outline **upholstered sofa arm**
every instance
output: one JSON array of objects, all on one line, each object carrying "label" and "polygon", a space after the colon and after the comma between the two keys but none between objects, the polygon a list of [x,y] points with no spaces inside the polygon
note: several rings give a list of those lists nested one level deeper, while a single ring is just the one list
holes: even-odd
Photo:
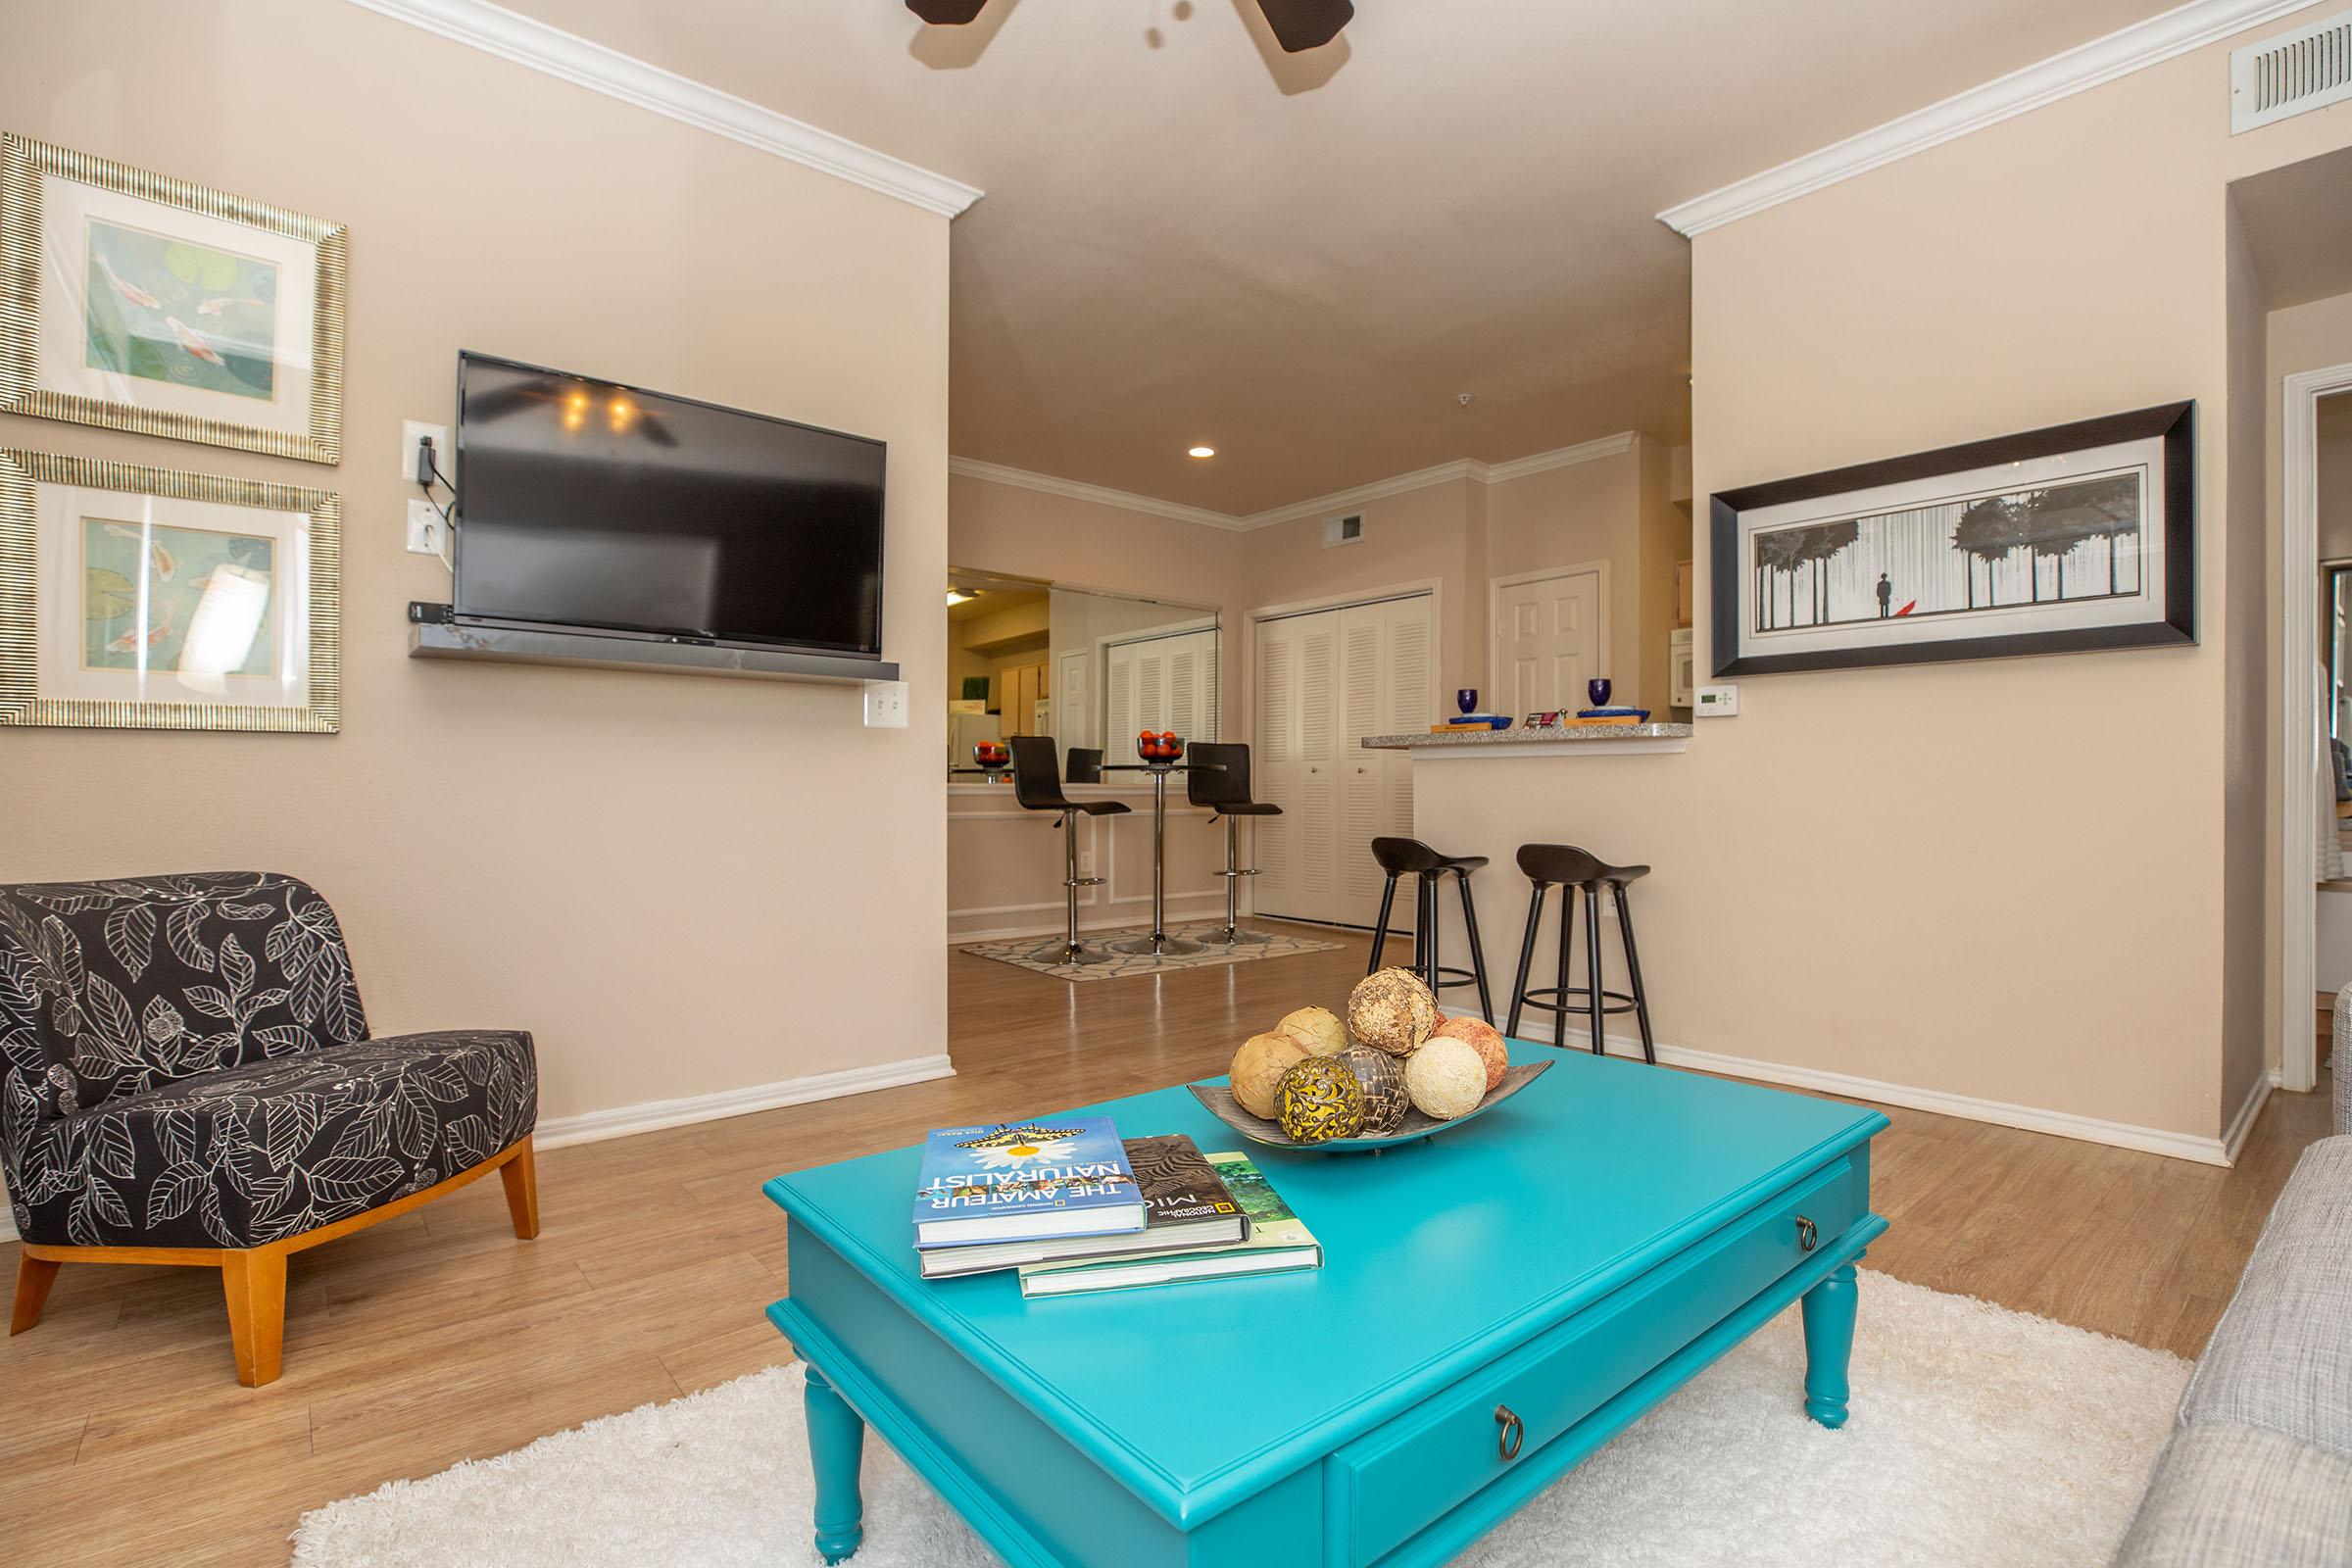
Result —
[{"label": "upholstered sofa arm", "polygon": [[2348,1045],[2352,1045],[2352,984],[2338,992],[2333,1006],[2333,1030],[2331,1059],[2333,1078],[2333,1131],[2337,1134],[2352,1133],[2352,1075],[2347,1074]]}]

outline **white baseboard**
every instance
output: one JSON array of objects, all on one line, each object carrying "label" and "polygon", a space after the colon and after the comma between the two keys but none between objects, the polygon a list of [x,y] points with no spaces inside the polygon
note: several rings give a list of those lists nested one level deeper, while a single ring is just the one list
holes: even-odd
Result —
[{"label": "white baseboard", "polygon": [[2253,1127],[2260,1111],[2272,1093],[2282,1082],[2280,1069],[2272,1068],[2259,1075],[2226,1129],[2221,1141],[2225,1157],[2224,1163],[2234,1165],[2243,1146]]},{"label": "white baseboard", "polygon": [[536,1149],[547,1150],[594,1142],[955,1076],[949,1055],[945,1054],[806,1076],[694,1097],[651,1102],[539,1121],[534,1139]]},{"label": "white baseboard", "polygon": [[[539,1120],[534,1133],[534,1148],[543,1151],[583,1144],[955,1076],[949,1055],[940,1054],[817,1074],[688,1098],[650,1102],[565,1117]],[[18,1239],[11,1212],[0,1207],[0,1244]]]},{"label": "white baseboard", "polygon": [[[2219,1138],[2207,1138],[1867,1078],[1849,1074],[1740,1057],[1659,1042],[1655,1048],[1660,1063],[1792,1088],[1814,1090],[1858,1100],[2081,1140],[2214,1165],[2230,1166],[2238,1146]],[[1551,1030],[1549,1017],[1523,1017],[1520,1038],[1550,1042]],[[1610,1054],[1641,1056],[1639,1036],[1603,1035]],[[2252,1097],[2231,1127],[2240,1142],[2261,1101]],[[1572,1043],[1585,1040],[1572,1013],[1569,1029]],[[2267,1081],[2258,1094],[2268,1094]]]}]

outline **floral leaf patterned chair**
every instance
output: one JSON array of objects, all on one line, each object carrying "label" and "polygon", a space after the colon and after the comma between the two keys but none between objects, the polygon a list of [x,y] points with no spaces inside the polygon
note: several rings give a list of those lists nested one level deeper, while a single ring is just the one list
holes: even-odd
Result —
[{"label": "floral leaf patterned chair", "polygon": [[516,1236],[538,1232],[531,1138],[537,1108],[533,1039],[516,1031],[451,1031],[370,1039],[344,941],[331,906],[307,884],[282,874],[235,872],[0,887],[0,1160],[23,1247],[11,1333],[35,1325],[61,1264],[78,1261],[190,1265],[220,1268],[239,1382],[260,1387],[279,1375],[288,1255],[408,1210],[496,1170],[502,1175]]}]

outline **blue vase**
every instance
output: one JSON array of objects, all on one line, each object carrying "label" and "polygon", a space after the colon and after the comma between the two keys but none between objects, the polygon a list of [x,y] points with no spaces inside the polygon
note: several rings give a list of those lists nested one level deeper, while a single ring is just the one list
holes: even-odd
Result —
[{"label": "blue vase", "polygon": [[1476,710],[1478,699],[1477,689],[1457,689],[1455,696],[1458,710],[1466,716]]},{"label": "blue vase", "polygon": [[1606,678],[1595,678],[1588,681],[1588,693],[1592,707],[1597,709],[1607,707],[1612,690],[1612,682]]}]

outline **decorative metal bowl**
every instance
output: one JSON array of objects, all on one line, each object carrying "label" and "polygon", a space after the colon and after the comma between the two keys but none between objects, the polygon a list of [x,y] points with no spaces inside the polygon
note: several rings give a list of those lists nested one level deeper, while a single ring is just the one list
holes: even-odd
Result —
[{"label": "decorative metal bowl", "polygon": [[1403,1124],[1392,1134],[1303,1144],[1290,1139],[1275,1122],[1251,1115],[1235,1101],[1227,1081],[1221,1078],[1187,1085],[1190,1092],[1213,1115],[1247,1139],[1261,1146],[1306,1152],[1371,1152],[1421,1140],[1462,1126],[1519,1092],[1554,1064],[1548,1060],[1510,1066],[1501,1081],[1472,1110],[1449,1120],[1435,1119],[1416,1109],[1408,1110]]}]

